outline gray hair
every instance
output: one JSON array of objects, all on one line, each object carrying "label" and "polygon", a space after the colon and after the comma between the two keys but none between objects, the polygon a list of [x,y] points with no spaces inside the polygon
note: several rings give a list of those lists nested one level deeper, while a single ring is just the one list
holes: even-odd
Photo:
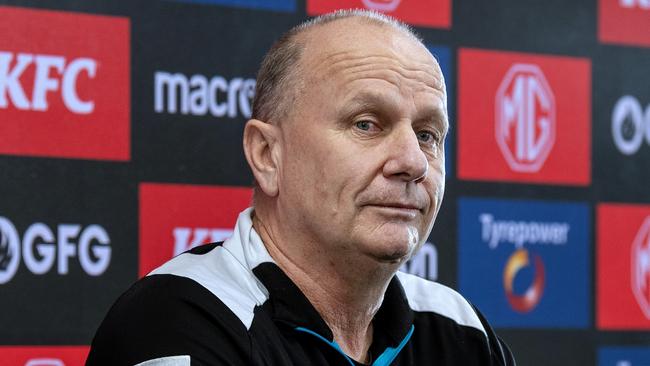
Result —
[{"label": "gray hair", "polygon": [[302,90],[302,79],[299,74],[299,62],[305,47],[304,41],[298,39],[298,35],[315,27],[342,19],[354,17],[369,24],[388,26],[421,43],[421,40],[408,25],[381,13],[365,10],[341,10],[325,14],[299,24],[282,35],[271,48],[263,59],[257,77],[256,89],[253,104],[252,118],[271,123],[277,123],[288,115],[288,110]]}]

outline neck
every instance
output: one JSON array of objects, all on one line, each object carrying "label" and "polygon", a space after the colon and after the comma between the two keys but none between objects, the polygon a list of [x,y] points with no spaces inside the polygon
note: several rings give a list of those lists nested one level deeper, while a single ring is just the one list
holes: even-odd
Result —
[{"label": "neck", "polygon": [[[372,340],[372,320],[382,302],[385,291],[396,269],[380,263],[373,263],[367,258],[356,261],[351,257],[296,236],[294,231],[285,231],[274,221],[268,221],[268,217],[255,214],[253,218],[253,226],[261,238],[267,250],[276,263],[299,288],[315,308],[332,331],[334,339],[348,356],[362,363],[369,361],[367,356]],[[292,232],[291,236],[282,235],[283,232]]]}]

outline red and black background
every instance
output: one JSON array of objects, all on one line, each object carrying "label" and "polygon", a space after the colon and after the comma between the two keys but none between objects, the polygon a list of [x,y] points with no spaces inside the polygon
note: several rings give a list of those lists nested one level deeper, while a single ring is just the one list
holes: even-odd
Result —
[{"label": "red and black background", "polygon": [[[650,243],[650,226],[643,224],[650,219],[650,3],[645,0],[493,0],[155,0],[141,1],[59,0],[0,0],[0,365],[81,365],[96,328],[113,301],[134,281],[182,249],[228,236],[239,211],[250,204],[252,178],[241,149],[241,133],[248,117],[258,63],[275,39],[290,27],[314,15],[341,8],[375,7],[412,25],[439,58],[448,80],[451,121],[447,155],[447,188],[441,213],[429,240],[428,257],[405,268],[460,290],[458,277],[474,273],[459,260],[460,199],[486,198],[524,204],[531,201],[575,203],[588,206],[586,266],[555,274],[568,279],[586,271],[588,299],[578,311],[588,324],[493,325],[513,350],[520,365],[638,365],[650,363],[650,311],[643,301],[650,302],[650,269],[635,277],[633,267]],[[515,64],[537,65],[554,94],[554,139],[540,168],[533,172],[514,171],[508,164],[495,137],[495,97],[506,72]],[[627,96],[621,125],[613,129],[616,105]],[[568,287],[554,300],[580,304]],[[629,144],[626,154],[615,143],[616,132]],[[108,241],[89,234],[98,226],[107,233]],[[545,258],[546,272],[553,271],[552,258]],[[504,297],[503,288],[493,288],[493,297]],[[110,256],[104,266],[99,265],[108,247]],[[523,291],[530,278],[522,275]],[[502,274],[478,274],[473,279]],[[506,317],[513,309],[498,309]],[[540,214],[539,220],[558,221]]]}]

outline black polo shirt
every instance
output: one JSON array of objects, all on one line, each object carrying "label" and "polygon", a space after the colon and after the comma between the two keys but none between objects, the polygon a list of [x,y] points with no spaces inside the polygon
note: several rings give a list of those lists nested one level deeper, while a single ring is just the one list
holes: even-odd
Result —
[{"label": "black polo shirt", "polygon": [[[87,365],[187,366],[192,365],[255,365],[280,366],[361,365],[345,355],[333,339],[332,332],[316,310],[298,288],[272,260],[252,227],[249,208],[240,215],[233,237],[225,242],[198,247],[173,259],[133,285],[112,307],[99,329],[93,341]],[[461,296],[447,287],[404,273],[398,273],[390,282],[381,306],[373,320],[372,366],[457,365],[515,365],[508,349],[496,336],[482,316]]]}]

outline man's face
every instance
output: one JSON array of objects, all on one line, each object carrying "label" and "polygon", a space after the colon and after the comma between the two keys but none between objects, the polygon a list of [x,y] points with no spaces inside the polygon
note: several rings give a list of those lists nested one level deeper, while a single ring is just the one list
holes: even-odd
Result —
[{"label": "man's face", "polygon": [[304,87],[287,120],[281,122],[282,160],[279,176],[278,208],[284,217],[288,217],[294,229],[312,244],[342,256],[360,255],[384,262],[400,263],[408,258],[428,236],[441,203],[444,190],[444,139],[447,130],[446,99],[442,75],[436,61],[421,44],[388,27],[364,24],[354,19],[346,19],[319,27],[307,35],[308,41],[301,63]]}]

